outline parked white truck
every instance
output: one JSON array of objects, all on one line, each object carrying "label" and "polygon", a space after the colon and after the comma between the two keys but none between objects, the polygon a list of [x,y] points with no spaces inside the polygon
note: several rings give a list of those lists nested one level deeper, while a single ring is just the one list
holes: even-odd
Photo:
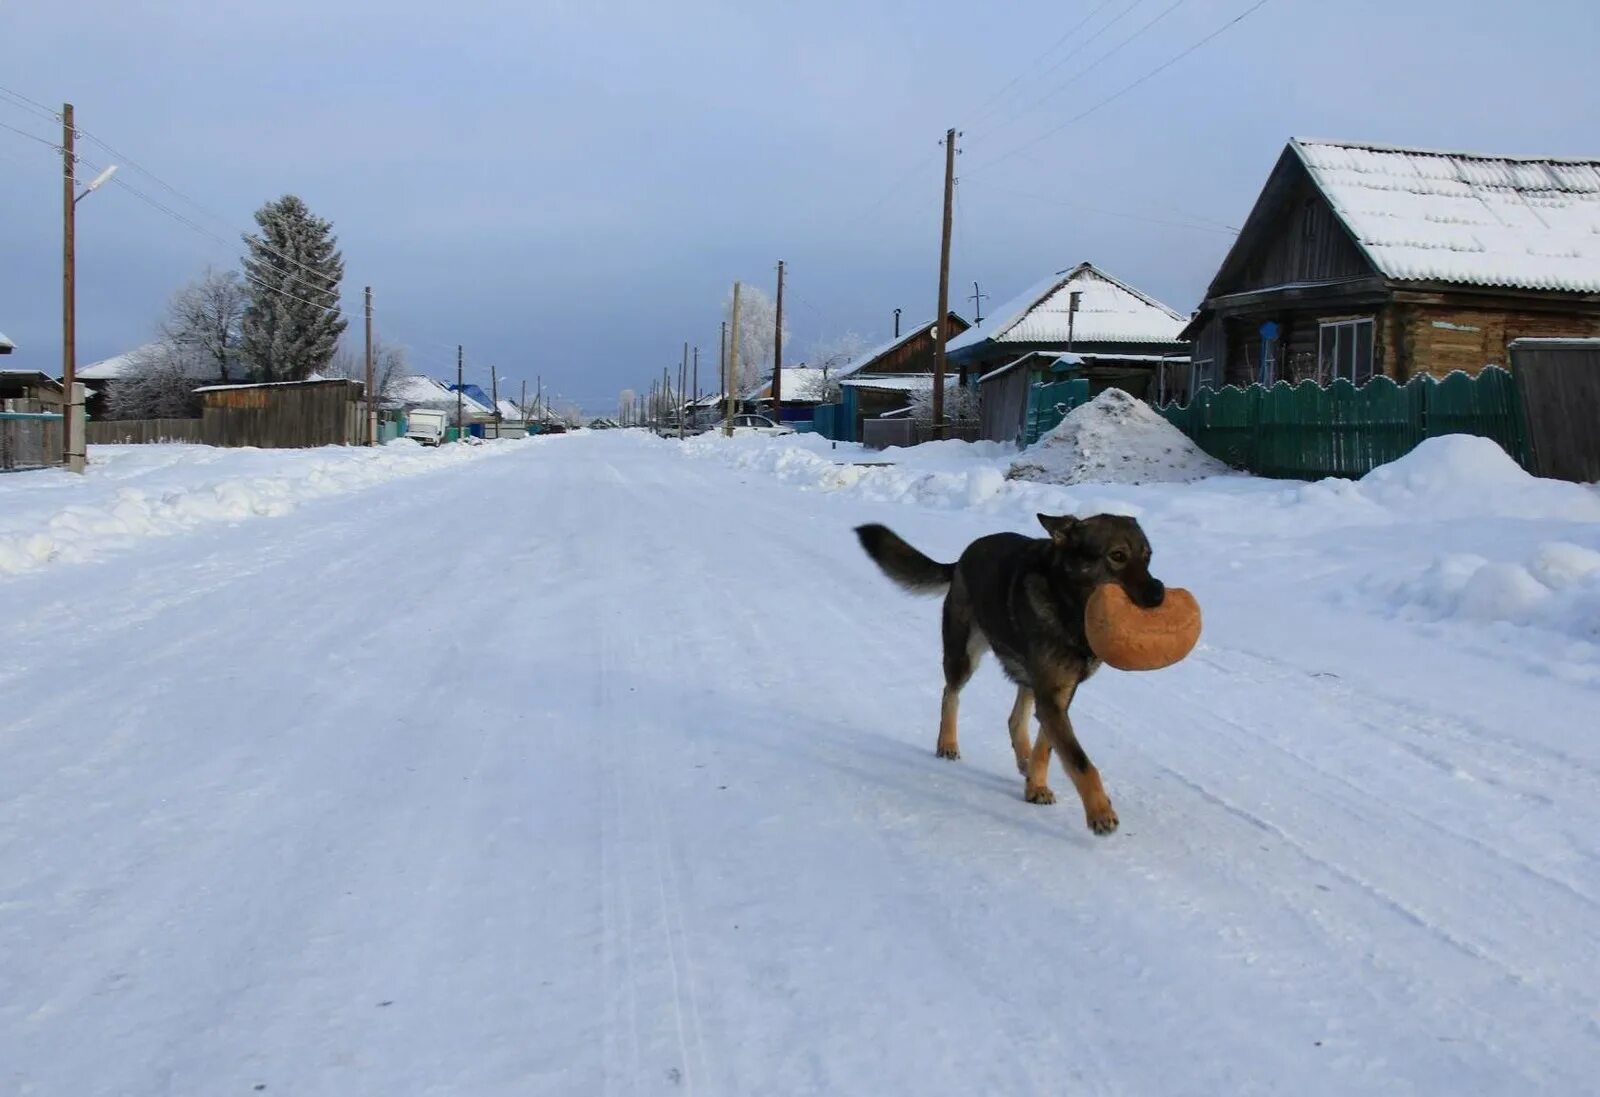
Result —
[{"label": "parked white truck", "polygon": [[428,445],[436,446],[445,441],[448,415],[443,411],[423,409],[416,409],[408,412],[406,437]]}]

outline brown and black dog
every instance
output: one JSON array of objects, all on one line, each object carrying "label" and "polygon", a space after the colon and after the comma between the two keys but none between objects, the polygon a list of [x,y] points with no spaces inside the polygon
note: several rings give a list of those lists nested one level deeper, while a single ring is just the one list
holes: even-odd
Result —
[{"label": "brown and black dog", "polygon": [[[1077,688],[1100,666],[1085,636],[1084,611],[1089,594],[1102,583],[1120,583],[1135,604],[1150,609],[1163,603],[1166,588],[1148,572],[1152,548],[1136,520],[1104,514],[1084,519],[1040,514],[1038,518],[1050,537],[1033,539],[1013,532],[986,536],[971,543],[955,564],[936,563],[882,525],[864,525],[855,530],[866,552],[893,581],[916,594],[945,593],[942,627],[945,684],[936,754],[958,759],[957,718],[959,692],[970,678],[985,648],[992,650],[1018,692],[1008,724],[1017,765],[1025,780],[1025,799],[1036,804],[1055,802],[1047,781],[1051,748],[1058,754],[1083,803],[1089,828],[1101,835],[1113,833],[1119,822],[1096,769],[1078,743],[1068,713]],[[1036,702],[1041,734],[1030,747],[1028,722]]]}]

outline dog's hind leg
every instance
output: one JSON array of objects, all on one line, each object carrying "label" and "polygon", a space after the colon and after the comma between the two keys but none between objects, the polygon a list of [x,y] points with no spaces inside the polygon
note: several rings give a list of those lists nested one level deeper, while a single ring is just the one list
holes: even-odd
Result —
[{"label": "dog's hind leg", "polygon": [[[1073,782],[1085,810],[1087,825],[1095,834],[1106,835],[1116,831],[1119,822],[1096,768],[1078,743],[1068,714],[1068,710],[1081,677],[1080,672],[1073,671],[1054,675],[1050,687],[1039,689],[1039,712],[1041,728],[1041,741],[1046,741],[1060,758],[1064,768]],[[1036,746],[1034,759],[1041,756]]]},{"label": "dog's hind leg", "polygon": [[1028,772],[1031,749],[1028,727],[1033,714],[1034,696],[1031,688],[1019,684],[1014,705],[1008,721],[1008,727],[1019,773],[1026,776]]},{"label": "dog's hind leg", "polygon": [[958,577],[944,603],[942,623],[944,686],[936,751],[937,756],[954,760],[960,757],[957,729],[960,691],[971,677],[986,644],[972,618],[963,587]]}]

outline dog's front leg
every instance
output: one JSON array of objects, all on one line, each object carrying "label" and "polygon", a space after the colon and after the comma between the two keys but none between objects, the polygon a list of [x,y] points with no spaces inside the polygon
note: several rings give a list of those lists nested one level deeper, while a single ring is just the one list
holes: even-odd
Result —
[{"label": "dog's front leg", "polygon": [[[1061,760],[1079,795],[1085,811],[1087,824],[1094,833],[1106,836],[1117,829],[1119,820],[1103,787],[1099,773],[1077,741],[1067,710],[1075,693],[1077,682],[1073,681],[1069,687],[1059,687],[1040,697],[1041,740],[1047,740]],[[1040,755],[1036,748],[1035,759]]]}]

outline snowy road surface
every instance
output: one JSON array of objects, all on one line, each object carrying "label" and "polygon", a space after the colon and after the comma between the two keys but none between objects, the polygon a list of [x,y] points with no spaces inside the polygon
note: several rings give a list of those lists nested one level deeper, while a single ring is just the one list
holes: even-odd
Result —
[{"label": "snowy road surface", "polygon": [[[1541,512],[1512,517],[1386,512],[1342,489],[1253,484],[1030,495],[973,473],[970,497],[876,500],[846,463],[832,492],[783,481],[802,456],[767,463],[613,432],[517,443],[516,451],[304,502],[276,516],[203,524],[0,578],[0,1093],[21,1095],[694,1094],[1592,1094],[1600,1076],[1600,751],[1595,648],[1544,611],[1531,625],[1397,611],[1440,551],[1577,560],[1600,545],[1592,518]],[[877,519],[943,559],[984,531],[1028,528],[1028,507],[1050,498],[1066,506],[1132,500],[1156,543],[1155,574],[1196,590],[1208,612],[1205,646],[1171,671],[1096,677],[1073,711],[1123,821],[1116,836],[1094,838],[1061,775],[1057,806],[1024,804],[1003,725],[1011,694],[989,661],[964,696],[961,763],[932,756],[939,694],[937,604],[904,596],[872,569],[848,531]]]}]

